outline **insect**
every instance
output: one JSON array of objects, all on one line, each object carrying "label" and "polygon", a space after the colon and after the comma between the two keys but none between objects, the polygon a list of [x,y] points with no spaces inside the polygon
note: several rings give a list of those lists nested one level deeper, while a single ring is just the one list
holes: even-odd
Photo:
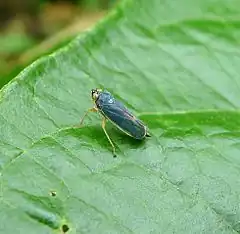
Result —
[{"label": "insect", "polygon": [[115,99],[111,93],[107,91],[103,91],[102,89],[92,89],[91,92],[92,99],[94,103],[94,107],[87,110],[81,119],[80,126],[82,125],[85,118],[90,112],[98,112],[103,116],[102,123],[102,127],[105,134],[112,147],[113,155],[116,158],[116,150],[114,145],[105,128],[106,122],[108,120],[114,124],[115,126],[126,134],[138,140],[142,140],[146,137],[151,137],[145,124],[143,123],[132,114],[129,111],[121,102]]}]

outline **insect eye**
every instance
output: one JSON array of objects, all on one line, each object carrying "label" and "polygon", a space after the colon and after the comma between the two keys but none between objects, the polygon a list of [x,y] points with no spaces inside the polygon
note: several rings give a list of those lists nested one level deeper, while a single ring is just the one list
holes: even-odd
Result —
[{"label": "insect eye", "polygon": [[95,91],[95,92],[92,93],[92,98],[93,100],[97,100],[99,95],[99,93]]}]

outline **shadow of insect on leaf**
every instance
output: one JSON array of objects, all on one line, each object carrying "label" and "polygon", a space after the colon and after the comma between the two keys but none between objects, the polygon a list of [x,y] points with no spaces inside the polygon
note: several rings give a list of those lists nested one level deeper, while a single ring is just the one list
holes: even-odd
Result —
[{"label": "shadow of insect on leaf", "polygon": [[[99,147],[103,147],[109,149],[110,149],[109,141],[108,140],[101,126],[96,124],[97,125],[85,126],[84,126],[80,128],[74,128],[71,130],[71,134],[76,136],[77,138],[81,137],[81,139],[86,140],[87,142],[91,141],[89,142],[99,145]],[[121,148],[121,145],[125,145],[125,147],[136,149],[142,147],[147,139],[141,140],[134,139],[118,129],[110,123],[108,123],[106,127],[113,143],[117,148]]]},{"label": "shadow of insect on leaf", "polygon": [[[116,127],[112,126],[110,127],[109,125],[109,132],[110,132],[112,137],[117,144],[121,143],[121,145],[125,145],[131,148],[138,148],[142,147],[147,139],[141,140],[136,139],[129,136],[123,132],[117,129]],[[151,136],[147,137],[148,138]]]},{"label": "shadow of insect on leaf", "polygon": [[87,125],[85,126],[84,126],[77,128],[73,128],[71,132],[72,133],[76,136],[79,137],[81,135],[82,138],[87,137],[87,138],[96,139],[101,139],[104,135],[103,131],[101,127],[101,125],[90,125],[92,126]]}]

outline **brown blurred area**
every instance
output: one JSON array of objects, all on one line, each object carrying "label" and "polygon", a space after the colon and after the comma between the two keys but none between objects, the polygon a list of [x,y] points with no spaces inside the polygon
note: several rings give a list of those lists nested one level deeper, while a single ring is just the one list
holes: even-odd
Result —
[{"label": "brown blurred area", "polygon": [[107,11],[117,3],[117,0],[0,0],[0,84],[0,88],[7,82],[25,66],[38,57],[47,52],[69,41],[75,36],[93,25],[105,15]]}]

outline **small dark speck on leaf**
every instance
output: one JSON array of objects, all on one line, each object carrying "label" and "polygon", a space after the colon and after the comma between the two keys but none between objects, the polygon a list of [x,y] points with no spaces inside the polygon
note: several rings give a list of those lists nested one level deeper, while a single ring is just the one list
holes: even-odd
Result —
[{"label": "small dark speck on leaf", "polygon": [[50,194],[53,198],[54,197],[57,195],[56,192],[57,191],[51,191]]},{"label": "small dark speck on leaf", "polygon": [[64,225],[63,223],[62,228],[63,233],[67,233],[69,230],[69,226],[65,224]]}]

